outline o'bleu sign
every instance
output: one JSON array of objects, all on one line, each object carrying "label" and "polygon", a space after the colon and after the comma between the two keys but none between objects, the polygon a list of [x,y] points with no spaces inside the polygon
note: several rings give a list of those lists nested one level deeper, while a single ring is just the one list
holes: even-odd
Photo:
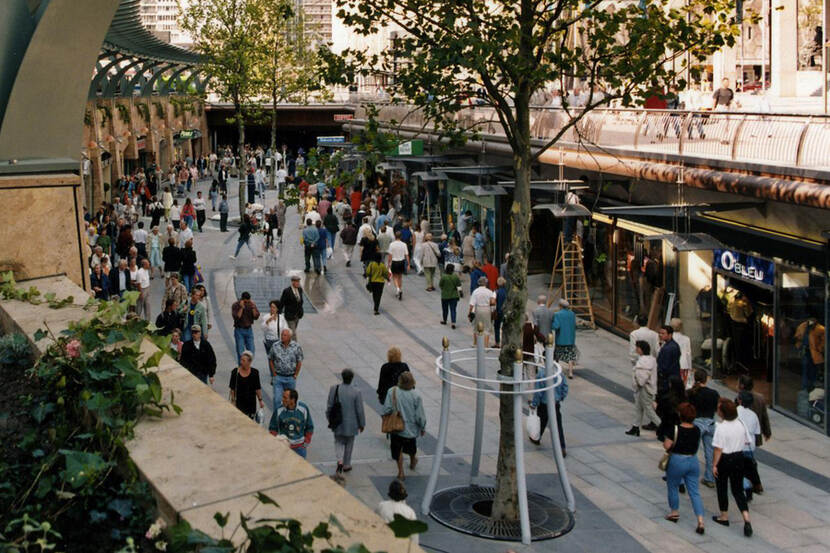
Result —
[{"label": "o'bleu sign", "polygon": [[721,249],[716,249],[713,251],[714,257],[714,266],[717,268],[746,280],[764,283],[773,286],[774,284],[774,262],[731,250]]}]

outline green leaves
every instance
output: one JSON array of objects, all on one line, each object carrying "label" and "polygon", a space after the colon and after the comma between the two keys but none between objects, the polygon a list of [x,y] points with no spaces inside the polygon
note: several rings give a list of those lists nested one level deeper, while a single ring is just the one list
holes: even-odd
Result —
[{"label": "green leaves", "polygon": [[65,457],[66,468],[60,475],[63,481],[76,489],[92,483],[99,477],[102,471],[114,465],[114,463],[106,461],[100,454],[81,451],[61,450],[58,452]]},{"label": "green leaves", "polygon": [[398,514],[395,514],[393,521],[387,524],[393,531],[397,538],[406,538],[412,535],[422,533],[428,531],[428,525],[425,523],[418,520],[412,520],[405,518]]}]

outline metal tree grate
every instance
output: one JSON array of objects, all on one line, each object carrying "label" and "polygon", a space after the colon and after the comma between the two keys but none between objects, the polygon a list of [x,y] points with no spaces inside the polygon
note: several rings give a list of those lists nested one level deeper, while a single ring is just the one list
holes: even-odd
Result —
[{"label": "metal tree grate", "polygon": [[[440,523],[455,530],[483,538],[507,541],[522,541],[520,521],[495,521],[479,511],[488,511],[495,494],[495,487],[457,486],[435,492],[430,508],[430,516]],[[570,531],[574,525],[574,518],[567,508],[558,505],[551,499],[538,493],[528,492],[528,499],[531,533],[531,538],[535,541],[556,538]]]}]

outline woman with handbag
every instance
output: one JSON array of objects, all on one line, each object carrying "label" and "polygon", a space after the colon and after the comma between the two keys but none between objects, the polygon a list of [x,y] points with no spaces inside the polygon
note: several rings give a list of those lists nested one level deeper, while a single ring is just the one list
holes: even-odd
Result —
[{"label": "woman with handbag", "polygon": [[696,533],[704,534],[703,504],[699,491],[698,483],[700,475],[700,469],[697,457],[697,453],[700,440],[700,430],[693,424],[697,414],[694,406],[687,402],[683,402],[676,408],[679,416],[679,424],[675,426],[671,436],[664,439],[663,445],[668,456],[666,464],[666,477],[668,501],[671,512],[664,519],[676,523],[679,519],[679,489],[681,481],[684,481],[697,521]]},{"label": "woman with handbag", "polygon": [[403,464],[403,453],[410,456],[410,469],[414,470],[417,464],[417,437],[425,435],[426,419],[421,397],[415,391],[415,379],[408,370],[399,375],[398,384],[387,393],[382,414],[382,431],[391,434],[390,446],[392,458],[396,461],[398,470],[397,478],[401,481],[405,479]]}]

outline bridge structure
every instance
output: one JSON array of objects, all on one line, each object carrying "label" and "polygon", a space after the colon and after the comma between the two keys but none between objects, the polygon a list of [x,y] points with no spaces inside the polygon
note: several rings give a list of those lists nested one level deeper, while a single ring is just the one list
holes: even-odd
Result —
[{"label": "bridge structure", "polygon": [[[0,269],[13,271],[18,279],[63,273],[82,286],[86,286],[86,258],[83,235],[83,206],[91,208],[104,199],[106,191],[131,170],[152,163],[166,167],[175,156],[191,156],[200,149],[199,139],[207,130],[202,100],[207,80],[200,66],[202,62],[200,55],[165,43],[143,28],[139,15],[140,0],[10,0],[0,4],[0,36],[4,37],[0,55],[0,201],[11,212],[26,212],[29,220],[49,220],[52,225],[31,225],[16,217],[6,218],[0,231]],[[24,235],[46,249],[34,257],[25,243],[16,238]],[[73,252],[68,254],[65,242],[53,240],[53,236],[72,236]]]}]

